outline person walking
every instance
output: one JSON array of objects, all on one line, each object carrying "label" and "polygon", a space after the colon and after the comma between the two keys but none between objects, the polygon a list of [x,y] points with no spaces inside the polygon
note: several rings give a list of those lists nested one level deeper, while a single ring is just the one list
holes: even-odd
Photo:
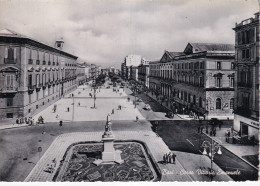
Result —
[{"label": "person walking", "polygon": [[172,163],[175,164],[175,160],[176,156],[173,152],[172,154]]},{"label": "person walking", "polygon": [[200,133],[200,129],[201,127],[199,125],[198,129],[198,133]]},{"label": "person walking", "polygon": [[165,166],[166,162],[166,154],[164,154],[163,157],[163,163]]},{"label": "person walking", "polygon": [[69,107],[67,107],[67,112],[69,112]]},{"label": "person walking", "polygon": [[216,136],[216,128],[214,128],[213,132],[213,136]]},{"label": "person walking", "polygon": [[138,122],[139,118],[140,117],[136,116],[136,122]]},{"label": "person walking", "polygon": [[203,131],[203,126],[199,129],[201,130],[201,135]]},{"label": "person walking", "polygon": [[113,108],[111,114],[114,114],[114,110]]}]

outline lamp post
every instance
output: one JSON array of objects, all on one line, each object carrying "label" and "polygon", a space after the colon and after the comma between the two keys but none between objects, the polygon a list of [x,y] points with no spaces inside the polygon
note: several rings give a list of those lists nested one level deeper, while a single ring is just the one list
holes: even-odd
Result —
[{"label": "lamp post", "polygon": [[135,109],[136,107],[136,88],[137,90],[136,85],[135,83],[134,89],[135,101]]},{"label": "lamp post", "polygon": [[213,179],[213,177],[215,174],[213,170],[213,164],[214,156],[216,153],[220,155],[222,154],[221,149],[221,144],[220,146],[217,142],[213,142],[213,139],[211,139],[211,142],[207,140],[203,141],[202,145],[203,149],[204,149],[202,154],[204,155],[208,155],[210,157],[211,161],[211,168],[209,174],[210,174],[211,182]]},{"label": "lamp post", "polygon": [[93,82],[94,96],[93,95],[94,102],[94,106],[91,108],[96,109],[95,105],[96,97],[96,81],[94,76]]},{"label": "lamp post", "polygon": [[72,94],[73,102],[73,110],[72,117],[72,121],[74,121],[74,94]]}]

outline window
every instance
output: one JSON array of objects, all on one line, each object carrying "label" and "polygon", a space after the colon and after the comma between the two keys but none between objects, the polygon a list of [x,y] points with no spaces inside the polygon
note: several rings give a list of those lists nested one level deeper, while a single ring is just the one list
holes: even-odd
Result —
[{"label": "window", "polygon": [[199,101],[199,107],[202,107],[202,98],[200,96]]},{"label": "window", "polygon": [[9,60],[14,60],[15,58],[15,49],[11,48],[8,48],[7,50],[7,54],[6,58],[11,59]]},{"label": "window", "polygon": [[193,95],[193,104],[196,105],[196,97],[197,96]]},{"label": "window", "polygon": [[5,86],[6,90],[14,90],[14,82],[15,78],[14,74],[9,74],[5,76]]},{"label": "window", "polygon": [[216,109],[221,109],[221,100],[222,99],[218,98],[216,100]]},{"label": "window", "polygon": [[7,108],[9,106],[13,106],[13,98],[6,98],[6,102]]},{"label": "window", "polygon": [[221,62],[217,62],[217,70],[221,70]]},{"label": "window", "polygon": [[235,65],[233,61],[231,64],[231,69],[235,69]]},{"label": "window", "polygon": [[6,116],[8,118],[13,118],[13,113],[7,113]]},{"label": "window", "polygon": [[222,78],[218,77],[216,79],[216,87],[219,87],[217,88],[221,87],[221,79]]},{"label": "window", "polygon": [[230,109],[234,109],[234,98],[231,98],[230,101]]},{"label": "window", "polygon": [[234,87],[234,77],[231,77],[230,82],[230,87]]}]

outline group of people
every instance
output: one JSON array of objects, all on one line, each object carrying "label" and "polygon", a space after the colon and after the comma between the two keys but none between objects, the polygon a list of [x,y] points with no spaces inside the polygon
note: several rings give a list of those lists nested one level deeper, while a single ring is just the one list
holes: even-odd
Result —
[{"label": "group of people", "polygon": [[163,163],[165,164],[170,163],[175,164],[175,160],[176,156],[173,152],[168,152],[170,153],[165,153],[163,156]]},{"label": "group of people", "polygon": [[56,166],[56,159],[54,158],[51,163],[52,164],[47,164],[47,168],[44,170],[47,172],[53,173],[54,170]]}]

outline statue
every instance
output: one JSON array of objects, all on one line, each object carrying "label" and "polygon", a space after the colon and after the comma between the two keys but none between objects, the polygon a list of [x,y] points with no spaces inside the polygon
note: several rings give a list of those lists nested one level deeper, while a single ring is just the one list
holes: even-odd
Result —
[{"label": "statue", "polygon": [[112,123],[111,121],[110,114],[108,114],[107,117],[107,119],[105,127],[105,131],[103,137],[112,137],[113,135],[111,127]]}]

